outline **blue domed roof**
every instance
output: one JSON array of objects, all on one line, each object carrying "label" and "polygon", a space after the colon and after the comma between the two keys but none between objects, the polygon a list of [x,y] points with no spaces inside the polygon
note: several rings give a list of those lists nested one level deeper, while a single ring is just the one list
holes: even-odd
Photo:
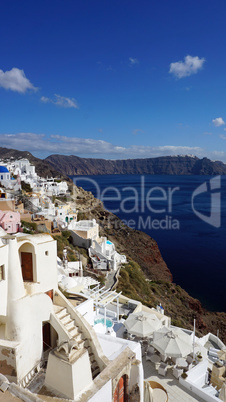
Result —
[{"label": "blue domed roof", "polygon": [[9,170],[4,166],[0,166],[0,173],[9,173]]}]

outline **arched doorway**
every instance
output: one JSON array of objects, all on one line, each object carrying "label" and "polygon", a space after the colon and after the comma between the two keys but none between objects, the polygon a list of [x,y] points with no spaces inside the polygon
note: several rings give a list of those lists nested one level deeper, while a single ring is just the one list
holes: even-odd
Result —
[{"label": "arched doorway", "polygon": [[19,249],[19,253],[20,257],[21,265],[23,280],[25,282],[31,282],[36,281],[35,262],[35,253],[34,248],[32,244],[28,242],[26,242],[22,244],[22,245]]},{"label": "arched doorway", "polygon": [[127,375],[123,375],[119,380],[114,393],[114,402],[127,402],[128,400],[128,377]]}]

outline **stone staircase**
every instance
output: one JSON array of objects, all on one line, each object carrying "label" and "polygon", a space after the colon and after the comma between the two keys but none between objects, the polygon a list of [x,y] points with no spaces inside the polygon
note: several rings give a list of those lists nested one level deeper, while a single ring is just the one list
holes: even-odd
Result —
[{"label": "stone staircase", "polygon": [[83,337],[83,335],[79,329],[75,324],[74,320],[71,317],[71,316],[66,307],[62,307],[60,306],[54,305],[54,311],[56,319],[60,322],[67,334],[69,338],[74,340],[77,342],[79,349],[83,348],[87,350],[89,355],[90,362],[93,380],[100,372],[100,369],[97,362],[96,362],[94,353],[93,352],[88,340]]}]

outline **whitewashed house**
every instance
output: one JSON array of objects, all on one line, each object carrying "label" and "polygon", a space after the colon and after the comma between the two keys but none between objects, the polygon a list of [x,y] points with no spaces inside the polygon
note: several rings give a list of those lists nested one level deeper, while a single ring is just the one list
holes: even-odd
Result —
[{"label": "whitewashed house", "polygon": [[15,191],[20,190],[21,186],[20,187],[20,182],[11,177],[10,173],[7,167],[3,165],[0,165],[0,184],[3,186],[7,189],[14,189]]},{"label": "whitewashed house", "polygon": [[20,179],[26,183],[30,184],[31,188],[34,188],[37,183],[38,177],[37,173],[35,171],[35,166],[31,165],[28,159],[20,159],[20,160],[13,161],[9,167],[13,174],[20,177]]},{"label": "whitewashed house", "polygon": [[[0,373],[16,384],[20,385],[18,396],[23,392],[23,388],[35,388],[37,396],[42,387],[42,393],[55,395],[63,399],[72,399],[76,401],[104,401],[109,402],[117,398],[118,393],[123,392],[126,401],[132,392],[136,392],[138,400],[143,401],[143,370],[141,360],[141,349],[139,344],[125,340],[110,339],[107,335],[98,336],[91,325],[85,318],[86,312],[89,316],[93,314],[93,300],[83,297],[83,301],[75,308],[58,289],[57,279],[57,262],[56,243],[50,235],[42,234],[32,236],[23,234],[16,236],[6,235],[2,229],[0,235]],[[41,366],[47,360],[47,368]],[[39,378],[36,383],[36,374],[39,373]],[[103,344],[104,354],[101,344]]]},{"label": "whitewashed house", "polygon": [[120,264],[125,263],[126,263],[126,257],[125,255],[121,255],[116,251],[114,243],[110,241],[105,237],[101,237],[98,243],[95,239],[92,243],[92,245],[89,249],[89,255],[92,261],[93,267],[96,269],[111,269],[115,271],[117,270]]}]

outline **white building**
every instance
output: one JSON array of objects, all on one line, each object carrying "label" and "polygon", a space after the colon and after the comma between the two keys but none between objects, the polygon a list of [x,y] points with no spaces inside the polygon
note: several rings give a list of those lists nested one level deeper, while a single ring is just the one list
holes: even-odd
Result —
[{"label": "white building", "polygon": [[99,226],[95,219],[91,220],[87,220],[73,221],[68,225],[68,228],[71,232],[74,246],[75,245],[89,249],[89,255],[92,261],[93,268],[103,270],[111,269],[115,271],[118,269],[119,265],[126,262],[126,255],[121,255],[116,251],[114,243],[110,241],[105,237],[99,237]]},{"label": "white building", "polygon": [[110,241],[105,237],[101,237],[98,242],[94,240],[91,247],[89,249],[89,255],[92,261],[93,267],[95,269],[99,269],[103,270],[110,269],[116,271],[121,263],[126,263],[126,257],[125,255],[121,255],[116,251],[114,243]]},{"label": "white building", "polygon": [[[56,243],[49,234],[10,236],[1,230],[0,236],[0,373],[12,381],[26,388],[29,384],[35,388],[37,395],[40,387],[62,398],[68,398],[77,401],[110,401],[117,397],[119,391],[124,393],[126,398],[133,392],[137,392],[138,400],[143,401],[143,372],[141,360],[141,349],[139,344],[126,340],[110,339],[108,335],[102,335],[98,337],[92,326],[83,316],[89,316],[92,322],[93,310],[93,300],[83,296],[83,302],[79,301],[76,308],[63,295],[58,289],[57,280],[57,264]],[[41,368],[46,358],[47,368]],[[36,384],[36,373],[39,373],[39,380]],[[18,392],[24,392],[21,387]]]},{"label": "white building", "polygon": [[13,189],[16,191],[20,189],[21,187],[19,182],[13,178],[11,178],[10,173],[7,167],[3,165],[1,165],[0,168],[0,184],[6,188],[7,189]]},{"label": "white building", "polygon": [[71,230],[79,236],[84,239],[91,239],[92,241],[96,240],[96,242],[99,238],[99,226],[95,219],[91,220],[86,220],[74,221],[69,224],[71,225],[68,225],[68,229]]}]

